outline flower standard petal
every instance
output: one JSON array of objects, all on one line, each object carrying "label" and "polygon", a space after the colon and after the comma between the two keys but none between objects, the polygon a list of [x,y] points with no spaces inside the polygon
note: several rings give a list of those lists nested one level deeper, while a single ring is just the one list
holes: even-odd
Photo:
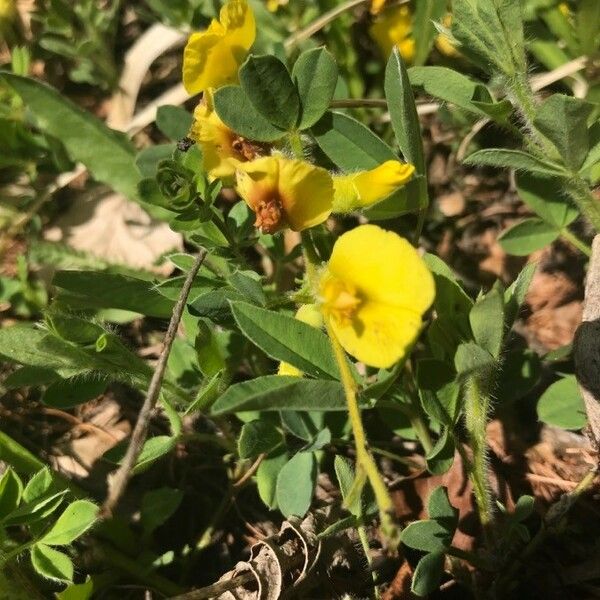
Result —
[{"label": "flower standard petal", "polygon": [[343,348],[349,353],[369,365],[385,368],[402,358],[420,331],[422,315],[430,306],[435,295],[433,277],[415,249],[405,240],[394,233],[385,231],[374,225],[364,225],[344,234],[336,241],[329,263],[322,272],[319,284],[320,303],[324,315]]},{"label": "flower standard petal", "polygon": [[238,70],[255,38],[256,28],[254,17],[245,0],[230,0],[221,10],[220,16],[221,22],[213,19],[208,29],[191,35],[184,50],[183,73],[184,88],[192,95],[211,88],[216,88],[237,81]]},{"label": "flower standard petal", "polygon": [[433,278],[422,259],[408,241],[392,232],[386,231],[375,225],[368,224],[356,228],[342,235],[336,242],[327,269],[333,276],[354,286],[362,296],[372,301],[407,309],[422,314],[431,304],[435,294]]},{"label": "flower standard petal", "polygon": [[237,190],[240,195],[257,215],[256,226],[266,233],[273,233],[285,227],[298,231],[311,227],[326,220],[331,212],[333,197],[333,185],[331,177],[326,170],[303,161],[277,156],[271,156],[258,159],[238,165],[237,180]]},{"label": "flower standard petal", "polygon": [[283,206],[290,228],[297,232],[324,222],[331,215],[333,200],[333,182],[330,174],[324,169],[300,160],[280,159],[279,187]]},{"label": "flower standard petal", "polygon": [[331,319],[330,324],[342,347],[351,355],[368,365],[379,368],[388,368],[403,357],[410,346],[418,335],[422,326],[421,314],[407,309],[381,303],[367,301],[357,310],[353,319],[347,322]]}]

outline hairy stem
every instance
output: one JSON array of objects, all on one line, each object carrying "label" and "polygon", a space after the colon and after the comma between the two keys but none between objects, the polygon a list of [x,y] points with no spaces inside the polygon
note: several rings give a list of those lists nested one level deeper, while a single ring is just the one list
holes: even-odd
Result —
[{"label": "hairy stem", "polygon": [[398,543],[399,531],[392,518],[393,504],[386,486],[369,449],[358,403],[356,385],[348,365],[345,354],[330,325],[327,322],[326,326],[341,377],[341,381],[344,389],[349,416],[354,438],[356,451],[357,469],[363,469],[369,481],[374,492],[380,515],[382,532],[392,547]]},{"label": "hairy stem", "polygon": [[583,214],[593,226],[596,232],[600,232],[600,200],[594,197],[585,181],[580,176],[575,176],[567,185],[566,190]]},{"label": "hairy stem", "polygon": [[582,241],[569,230],[565,228],[561,230],[560,235],[562,238],[584,254],[590,258],[592,254],[592,250],[590,246]]},{"label": "hairy stem", "polygon": [[465,419],[469,440],[473,455],[470,466],[470,477],[473,485],[475,498],[477,505],[481,523],[485,533],[489,528],[493,520],[492,500],[487,478],[487,456],[486,429],[490,398],[481,385],[477,375],[471,375],[466,383],[465,396]]}]

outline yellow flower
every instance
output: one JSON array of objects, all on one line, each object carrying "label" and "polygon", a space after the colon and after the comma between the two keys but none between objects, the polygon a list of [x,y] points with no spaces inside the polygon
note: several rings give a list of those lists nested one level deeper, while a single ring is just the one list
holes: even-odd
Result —
[{"label": "yellow flower", "polygon": [[386,60],[396,45],[402,57],[408,62],[412,62],[415,51],[415,42],[412,37],[412,14],[408,6],[403,5],[388,8],[384,11],[371,26],[369,30],[371,36],[379,47]]},{"label": "yellow flower", "polygon": [[245,0],[229,0],[220,11],[220,21],[213,19],[207,30],[190,35],[184,51],[183,72],[183,83],[188,93],[195,94],[210,88],[216,88],[237,81],[239,67],[244,60],[255,39],[256,33],[256,26],[253,13]]},{"label": "yellow flower", "polygon": [[394,160],[389,160],[373,169],[340,176],[333,176],[334,190],[333,212],[346,213],[370,206],[384,199],[401,187],[411,178],[414,172],[414,165]]},{"label": "yellow flower", "polygon": [[237,134],[223,123],[213,108],[211,94],[206,93],[204,98],[197,106],[194,112],[194,121],[188,137],[202,145],[203,167],[211,179],[220,179],[224,185],[233,185],[237,166],[242,162],[252,160],[267,152],[266,145],[251,141]]},{"label": "yellow flower", "polygon": [[423,261],[410,243],[396,234],[370,224],[360,226],[342,235],[336,242],[329,262],[321,274],[319,285],[319,296],[324,317],[345,350],[360,361],[375,367],[388,368],[403,357],[421,330],[423,313],[430,307],[435,294],[433,277]]},{"label": "yellow flower", "polygon": [[[295,318],[315,328],[320,329],[323,325],[323,319],[322,314],[316,304],[304,304],[306,305],[301,305],[296,313]],[[286,362],[281,362],[279,366],[278,373],[280,375],[303,377],[303,372]]]},{"label": "yellow flower", "polygon": [[380,13],[382,11],[387,0],[371,0],[371,4],[370,9],[371,14],[376,15]]},{"label": "yellow flower", "polygon": [[270,12],[275,12],[282,6],[284,6],[288,4],[289,0],[266,0],[267,8]]},{"label": "yellow flower", "polygon": [[[435,43],[438,50],[443,54],[449,57],[456,57],[460,56],[460,52],[456,48],[452,42],[452,38],[445,34],[441,33],[436,36]],[[448,30],[450,29],[452,22],[452,14],[447,14],[442,21],[442,25]]]},{"label": "yellow flower", "polygon": [[333,184],[331,176],[325,169],[314,166],[304,161],[286,158],[282,156],[270,156],[239,164],[237,172],[237,191],[256,215],[255,225],[264,233],[274,233],[286,227],[299,231],[316,225],[325,221],[331,213],[333,198]]}]

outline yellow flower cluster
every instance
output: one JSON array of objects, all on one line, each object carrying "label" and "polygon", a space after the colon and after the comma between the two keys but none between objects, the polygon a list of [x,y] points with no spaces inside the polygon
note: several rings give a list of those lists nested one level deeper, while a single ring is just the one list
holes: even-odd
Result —
[{"label": "yellow flower cluster", "polygon": [[[183,73],[184,84],[189,93],[204,92],[204,97],[196,109],[190,135],[202,148],[204,168],[212,179],[219,179],[226,185],[235,186],[238,193],[256,215],[255,225],[264,233],[271,234],[286,228],[301,231],[327,221],[331,213],[348,213],[373,205],[389,196],[409,181],[414,172],[414,166],[391,159],[373,169],[335,175],[306,161],[271,152],[271,148],[238,135],[223,123],[212,106],[212,90],[237,80],[238,70],[255,39],[256,27],[253,14],[245,0],[229,0],[206,31],[192,34],[185,49]],[[350,355],[371,366],[385,368],[400,360],[415,340],[422,326],[422,316],[432,303],[434,295],[433,278],[415,249],[404,238],[373,225],[362,225],[338,237],[329,261],[313,283],[316,302],[299,308],[297,318],[315,327],[325,325]],[[402,31],[410,35],[411,16],[402,5],[392,36],[386,38],[391,45]],[[282,363],[279,374],[302,375],[295,367]]]}]

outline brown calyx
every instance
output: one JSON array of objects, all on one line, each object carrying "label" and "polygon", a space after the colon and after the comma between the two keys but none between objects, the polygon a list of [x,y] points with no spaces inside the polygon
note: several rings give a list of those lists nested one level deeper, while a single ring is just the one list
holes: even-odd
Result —
[{"label": "brown calyx", "polygon": [[250,161],[267,153],[267,145],[251,141],[241,136],[236,136],[232,138],[231,146],[232,150],[237,154],[237,158],[244,161]]},{"label": "brown calyx", "polygon": [[255,212],[256,216],[255,225],[258,228],[264,233],[270,234],[282,229],[285,225],[285,216],[282,204],[280,199],[274,195],[260,200],[255,206]]}]

